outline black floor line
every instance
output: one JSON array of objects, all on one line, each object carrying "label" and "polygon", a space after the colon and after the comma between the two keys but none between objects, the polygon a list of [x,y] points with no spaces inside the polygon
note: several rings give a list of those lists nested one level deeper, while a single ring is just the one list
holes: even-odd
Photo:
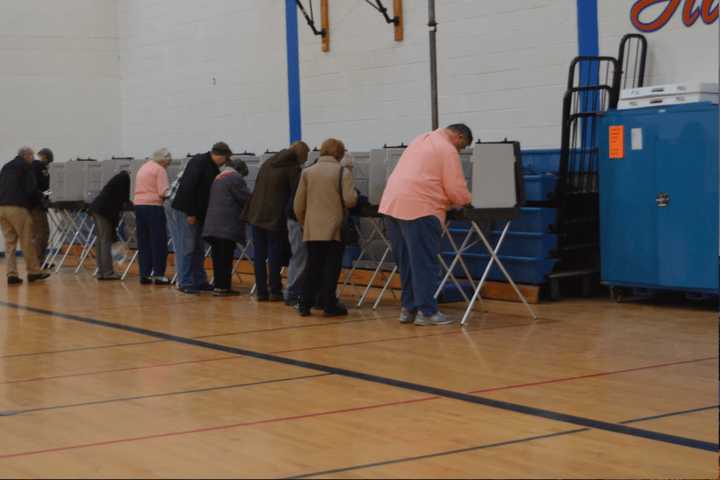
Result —
[{"label": "black floor line", "polygon": [[15,410],[9,411],[0,411],[0,417],[14,416],[45,411],[91,406],[122,402],[184,395],[242,388],[246,387],[288,382],[299,380],[330,376],[330,373],[319,373],[321,374],[306,375],[254,382],[205,388],[144,395],[109,399],[68,404]]},{"label": "black floor line", "polygon": [[70,315],[43,309],[4,302],[0,302],[4,306],[28,311],[118,330],[125,331],[174,342],[271,362],[298,367],[397,388],[489,407],[564,423],[622,434],[695,449],[717,452],[719,444],[657,432],[637,428],[528,406],[405,381],[346,369],[233,347],[208,342],[141,328],[74,315]]},{"label": "black floor line", "polygon": [[[475,451],[552,438],[590,431],[593,429],[589,428],[581,428],[548,434],[528,437],[506,441],[459,449],[449,450],[428,454],[363,464],[304,474],[287,478],[298,479],[303,479],[330,475],[371,468],[411,462],[433,458],[448,456]],[[694,409],[629,420],[620,422],[622,424],[628,424],[699,412],[714,409],[718,409],[718,405]]]}]

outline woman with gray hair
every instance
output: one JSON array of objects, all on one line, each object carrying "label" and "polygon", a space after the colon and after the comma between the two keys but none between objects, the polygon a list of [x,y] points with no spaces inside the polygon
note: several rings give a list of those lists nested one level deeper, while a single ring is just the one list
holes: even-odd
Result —
[{"label": "woman with gray hair", "polygon": [[163,148],[154,153],[152,159],[146,162],[137,173],[135,184],[134,200],[136,219],[136,230],[140,268],[140,284],[170,285],[170,282],[165,275],[167,263],[167,232],[166,217],[163,203],[168,194],[169,188],[169,182],[166,170],[171,161],[171,155],[169,151]]}]

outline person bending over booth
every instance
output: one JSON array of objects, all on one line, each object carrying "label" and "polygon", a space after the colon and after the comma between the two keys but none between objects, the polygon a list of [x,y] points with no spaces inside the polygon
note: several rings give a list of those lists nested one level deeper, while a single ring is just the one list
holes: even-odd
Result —
[{"label": "person bending over booth", "polygon": [[[37,155],[39,160],[33,160],[32,165],[36,180],[37,186],[40,193],[38,201],[31,211],[33,228],[33,243],[40,262],[42,265],[49,242],[50,230],[47,208],[49,200],[45,194],[50,188],[50,183],[49,166],[54,160],[54,156],[53,151],[47,148],[42,148]],[[51,269],[50,265],[46,268]]]},{"label": "person bending over booth", "polygon": [[219,167],[229,161],[233,153],[226,143],[219,142],[213,146],[211,151],[194,157],[189,161],[181,177],[172,201],[171,217],[170,221],[175,252],[175,262],[178,275],[177,284],[180,291],[187,294],[196,294],[202,291],[212,291],[215,287],[209,283],[204,265],[205,254],[202,233],[208,206],[211,188],[216,176],[220,173]]},{"label": "person bending over booth", "polygon": [[171,162],[171,153],[164,148],[154,153],[152,159],[146,162],[139,170],[136,176],[134,199],[136,222],[136,230],[140,271],[140,283],[144,285],[152,284],[159,285],[170,285],[170,280],[165,277],[167,262],[167,223],[163,203],[169,191],[169,184],[167,169]]},{"label": "person bending over booth", "polygon": [[96,226],[96,254],[98,270],[97,279],[101,281],[113,281],[120,280],[121,276],[114,271],[112,255],[112,245],[116,238],[116,232],[123,209],[130,203],[130,190],[131,180],[128,171],[122,171],[113,176],[90,205],[89,209],[93,216]]},{"label": "person bending over booth", "polygon": [[346,214],[345,209],[354,207],[358,200],[350,168],[342,167],[340,163],[346,152],[344,144],[337,139],[328,139],[321,146],[319,159],[316,164],[303,171],[294,201],[294,210],[299,223],[303,226],[304,232],[303,236],[308,252],[308,261],[304,277],[304,286],[298,309],[302,316],[309,316],[316,297],[324,310],[325,315],[331,317],[348,315],[347,309],[338,300],[336,294],[337,284],[341,273],[344,245],[341,241],[341,227]]},{"label": "person bending over booth", "polygon": [[309,148],[304,142],[297,142],[264,162],[259,171],[253,194],[244,211],[243,218],[252,228],[254,254],[253,259],[257,290],[256,297],[258,301],[269,301],[278,302],[284,300],[282,288],[281,271],[284,254],[288,242],[287,221],[287,205],[301,172],[301,167],[307,160]]},{"label": "person bending over booth", "polygon": [[240,160],[234,160],[222,167],[212,186],[208,210],[203,233],[203,238],[211,245],[215,288],[213,292],[214,296],[238,296],[239,292],[232,290],[232,274],[235,248],[238,243],[246,243],[245,232],[246,226],[241,217],[241,213],[251,195],[243,176],[247,171],[247,166]]},{"label": "person bending over booth", "polygon": [[459,152],[473,143],[472,131],[464,124],[456,124],[420,136],[412,142],[402,155],[395,169],[389,178],[380,205],[379,212],[386,216],[386,223],[393,254],[400,271],[402,294],[402,307],[400,321],[404,323],[414,323],[419,326],[448,324],[453,322],[440,312],[434,295],[439,283],[440,272],[437,258],[441,248],[442,226],[446,219],[446,212],[449,208],[466,206],[472,199],[464,177]]},{"label": "person bending over booth", "polygon": [[0,226],[5,242],[5,251],[8,285],[18,285],[22,283],[22,279],[18,276],[16,249],[19,240],[25,259],[27,274],[27,278],[30,283],[48,278],[50,275],[41,271],[37,253],[33,244],[33,225],[30,211],[39,201],[40,194],[31,164],[34,156],[33,150],[28,147],[22,147],[15,159],[3,166],[0,172]]}]

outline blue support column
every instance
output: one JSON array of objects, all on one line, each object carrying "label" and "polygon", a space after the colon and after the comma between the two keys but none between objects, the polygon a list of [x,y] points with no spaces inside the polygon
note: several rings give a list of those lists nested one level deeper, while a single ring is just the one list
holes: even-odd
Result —
[{"label": "blue support column", "polygon": [[286,6],[286,37],[288,88],[289,112],[289,129],[290,143],[298,141],[302,139],[302,127],[301,104],[299,52],[298,27],[297,7],[295,0],[285,0]]}]

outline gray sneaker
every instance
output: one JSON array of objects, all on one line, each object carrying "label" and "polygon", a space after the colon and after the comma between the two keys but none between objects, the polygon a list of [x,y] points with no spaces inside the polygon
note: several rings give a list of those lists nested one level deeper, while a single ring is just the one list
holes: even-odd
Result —
[{"label": "gray sneaker", "polygon": [[416,312],[412,312],[404,308],[401,309],[400,319],[400,323],[404,324],[408,324],[413,323],[416,319],[417,314]]},{"label": "gray sneaker", "polygon": [[420,312],[419,312],[414,322],[415,326],[433,326],[448,325],[453,323],[454,321],[450,319],[442,313],[438,312],[431,316],[427,316]]}]

